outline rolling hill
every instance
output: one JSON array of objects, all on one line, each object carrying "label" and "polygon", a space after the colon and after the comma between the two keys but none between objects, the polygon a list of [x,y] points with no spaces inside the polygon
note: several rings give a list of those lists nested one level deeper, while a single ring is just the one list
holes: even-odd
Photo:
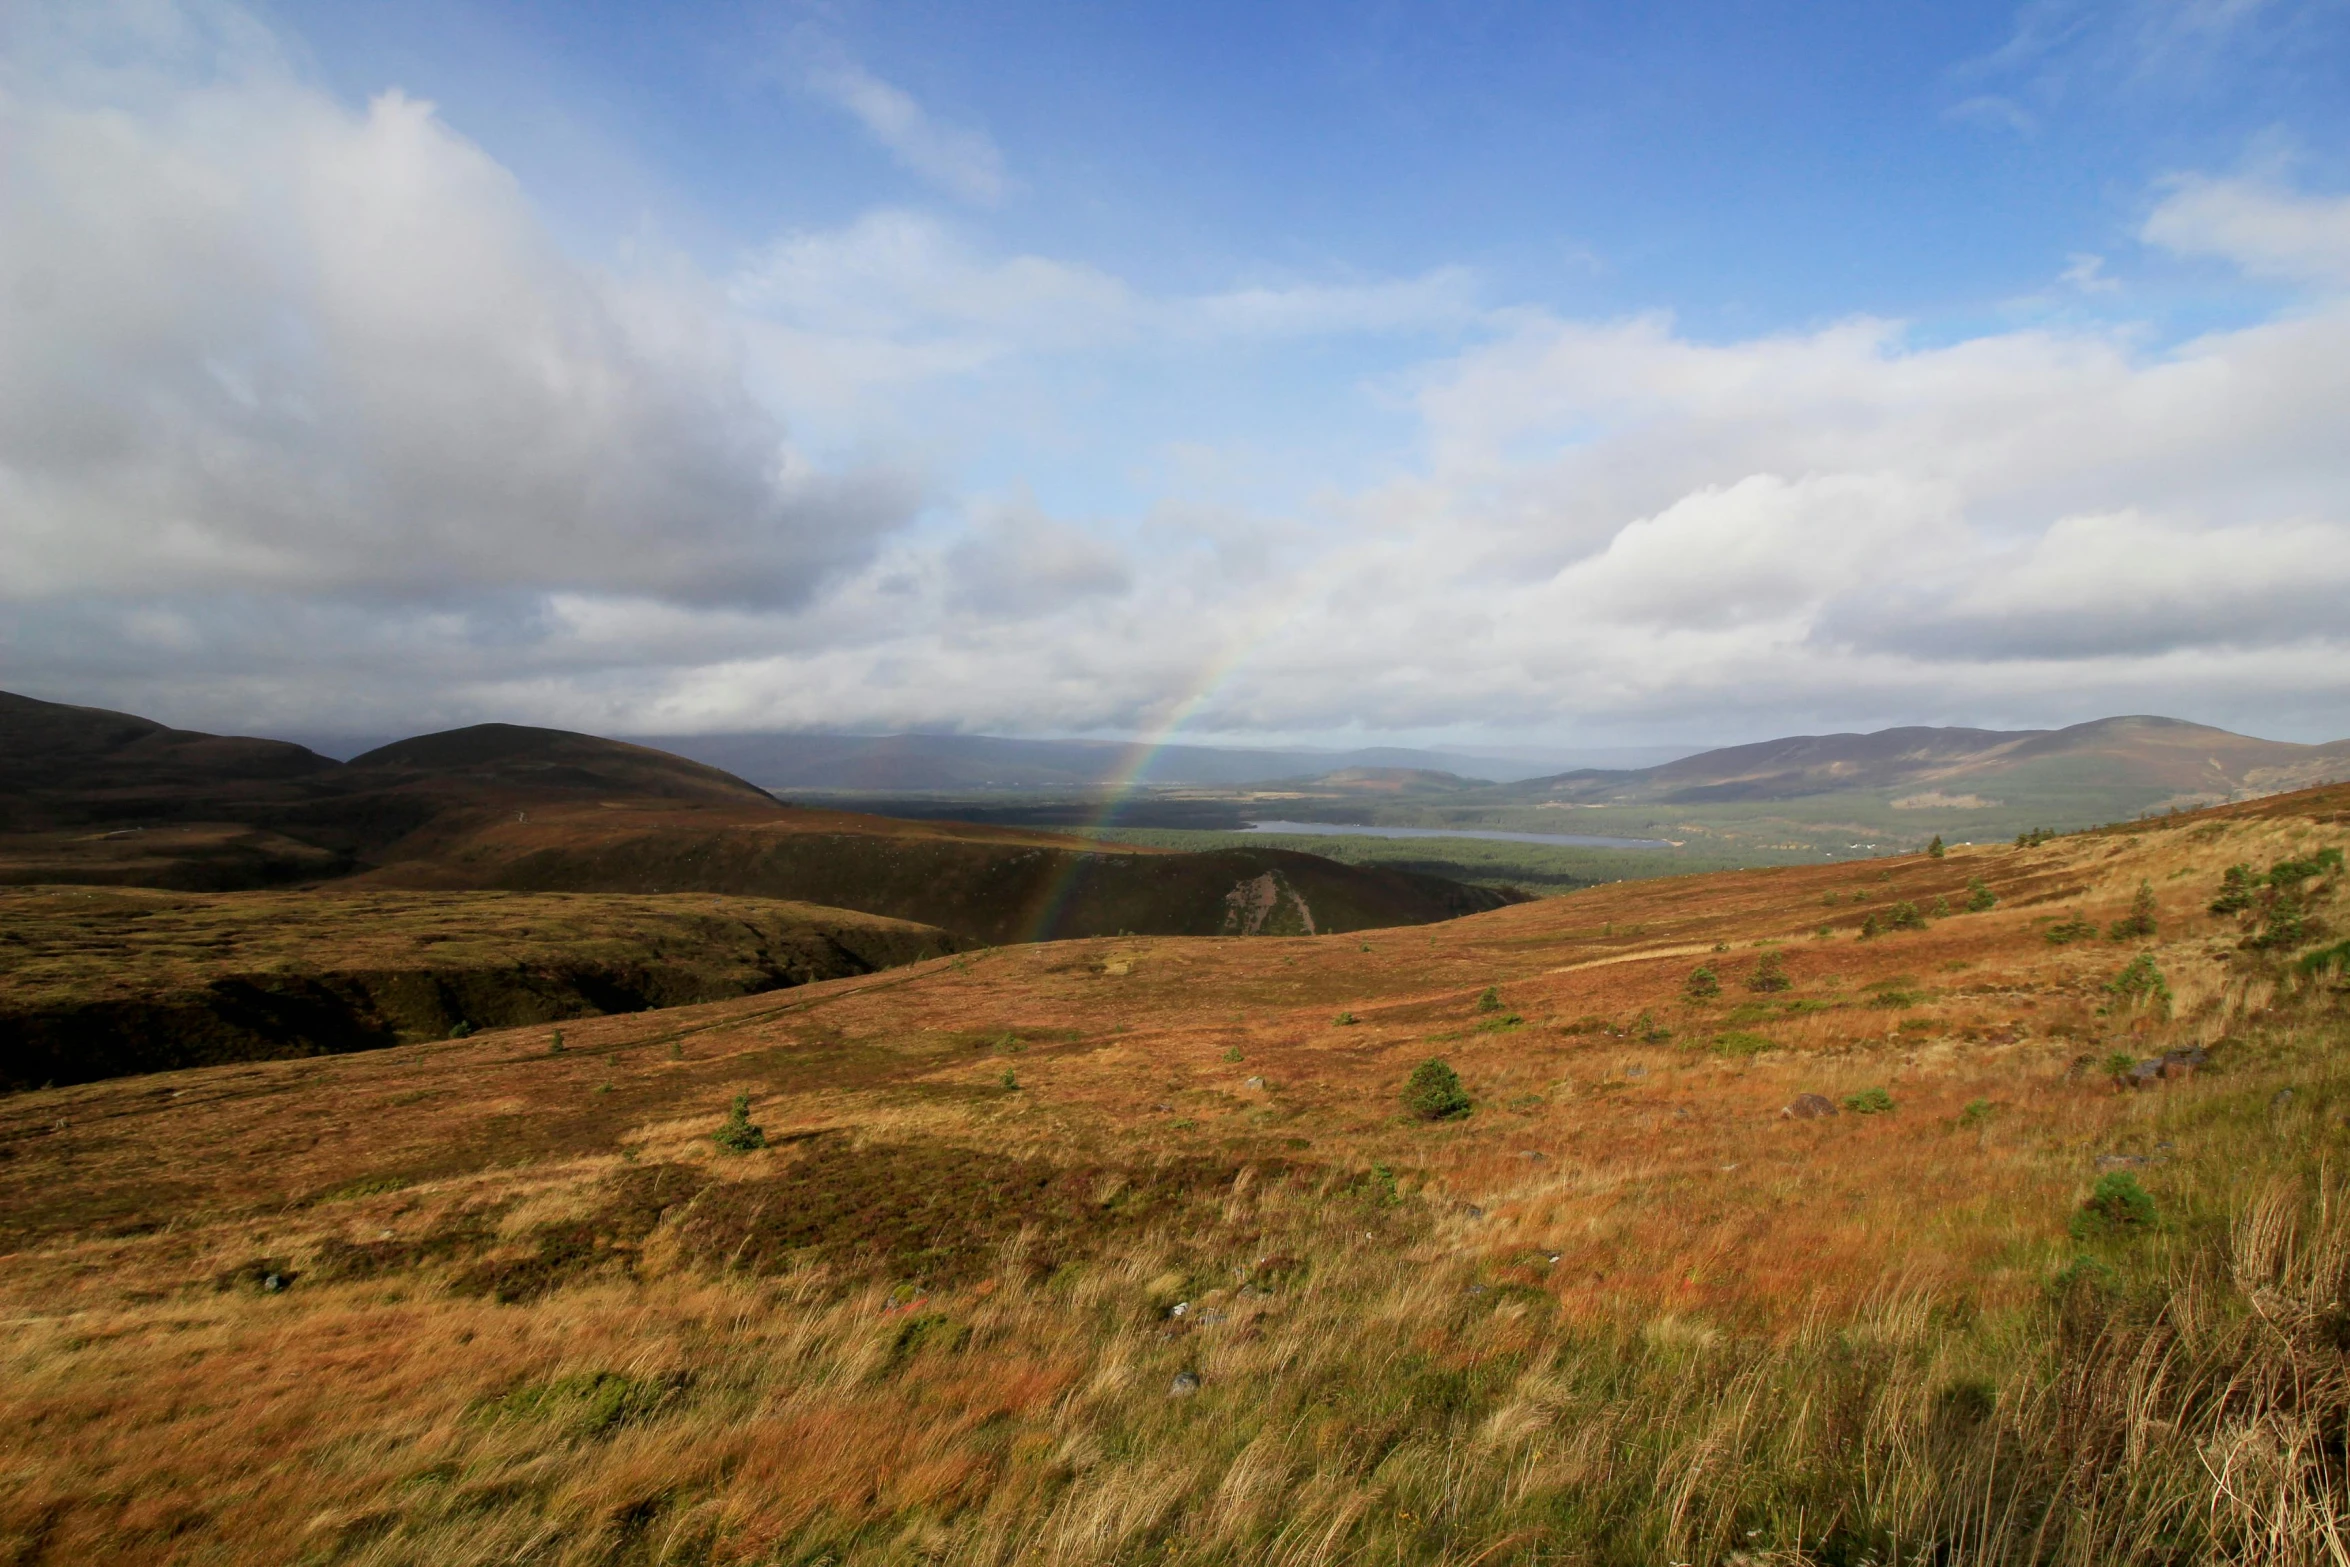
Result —
[{"label": "rolling hill", "polygon": [[1898,728],[1867,734],[1804,736],[1710,751],[1647,769],[1622,772],[1582,771],[1519,783],[1511,791],[1526,798],[1605,804],[1776,801],[1851,792],[1886,791],[1947,799],[1998,793],[2124,792],[2144,798],[2144,808],[2192,807],[2269,794],[2350,777],[2350,740],[2317,746],[2268,741],[2173,719],[2141,716],[2105,719],[2051,731],[1998,731],[1958,728]]},{"label": "rolling hill", "polygon": [[75,883],[214,891],[313,883],[445,891],[706,892],[816,904],[935,926],[987,943],[1088,934],[1328,931],[1431,921],[1503,905],[1512,895],[1430,876],[1257,848],[1198,854],[1120,847],[1010,827],[911,822],[789,806],[722,770],[643,746],[561,731],[493,724],[404,740],[339,763],[290,745],[187,734],[124,715],[12,697],[0,709],[0,753],[13,759],[0,798],[0,884]]},{"label": "rolling hill", "polygon": [[2044,1563],[2327,1562],[2349,1516],[2343,1121],[2350,1108],[2350,789],[2331,788],[1997,849],[1639,881],[1351,939],[1102,938],[1001,948],[692,1008],[578,1021],[557,1054],[543,1025],[328,1058],[227,1065],[0,1098],[0,1547],[22,1561],[196,1562],[268,1556],[351,1562],[1135,1562]]}]

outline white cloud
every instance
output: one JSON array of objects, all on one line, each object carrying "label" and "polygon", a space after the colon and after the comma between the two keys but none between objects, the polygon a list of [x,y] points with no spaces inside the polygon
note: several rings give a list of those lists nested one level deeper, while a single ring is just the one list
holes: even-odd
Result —
[{"label": "white cloud", "polygon": [[[1155,295],[1082,260],[993,250],[938,218],[893,209],[763,246],[720,286],[681,268],[620,277],[577,264],[545,237],[511,175],[422,104],[392,93],[355,112],[299,84],[261,48],[193,65],[176,35],[139,71],[17,72],[0,109],[12,170],[0,197],[0,665],[30,689],[222,727],[354,727],[506,717],[622,731],[776,724],[1146,729],[1182,711],[1214,731],[1757,732],[1878,721],[2047,722],[2126,710],[2225,718],[2288,710],[2350,732],[2350,446],[2350,319],[2336,201],[2235,178],[2166,186],[2145,237],[2308,284],[2289,312],[2155,351],[2130,327],[2011,330],[1925,347],[1882,319],[1708,342],[1659,314],[1599,322],[1486,307],[1465,271]],[[1309,333],[1385,344],[1427,330],[1459,334],[1446,356],[1381,381],[1404,390],[1389,478],[1274,511],[1248,498],[1290,454],[1193,450],[1170,394],[1171,479],[1140,518],[1058,516],[1003,478],[978,501],[881,473],[827,473],[795,450],[751,384],[859,433],[961,420],[977,444],[1050,402],[1084,448],[1096,391],[1195,377],[1214,397]],[[2075,286],[2106,281],[2076,256]]]},{"label": "white cloud", "polygon": [[2107,293],[2117,291],[2121,286],[2120,281],[2104,273],[2105,257],[2096,254],[2075,252],[2069,255],[2067,265],[2060,275],[2060,281],[2083,293]]},{"label": "white cloud", "polygon": [[2209,256],[2227,260],[2253,276],[2350,285],[2350,196],[2311,196],[2259,178],[2189,176],[2175,178],[2144,224],[2142,239],[2182,254]]},{"label": "white cloud", "polygon": [[1182,328],[1220,336],[1277,338],[1345,333],[1376,333],[1465,327],[1480,318],[1475,275],[1466,268],[1445,266],[1418,277],[1359,284],[1309,284],[1286,287],[1250,287],[1207,296],[1176,306],[1176,324]]},{"label": "white cloud", "polygon": [[2040,127],[2038,118],[2011,98],[1995,94],[1978,94],[1959,100],[1944,111],[1945,117],[1954,121],[2005,130],[2024,137],[2036,136]]},{"label": "white cloud", "polygon": [[1030,255],[985,257],[957,230],[930,214],[878,208],[839,229],[783,236],[747,258],[728,284],[733,303],[747,312],[844,338],[882,339],[975,335],[997,345],[1000,352],[1093,347],[1128,330],[1144,306],[1123,281],[1087,266]]},{"label": "white cloud", "polygon": [[940,123],[909,94],[832,50],[826,59],[807,73],[809,90],[854,117],[868,133],[910,171],[963,200],[988,206],[1000,201],[1009,190],[1000,150],[982,131]]}]

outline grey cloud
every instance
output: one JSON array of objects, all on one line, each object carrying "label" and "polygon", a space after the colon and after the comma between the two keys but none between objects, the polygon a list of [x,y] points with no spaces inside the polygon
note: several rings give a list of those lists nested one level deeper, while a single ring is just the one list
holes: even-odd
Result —
[{"label": "grey cloud", "polygon": [[946,552],[944,567],[950,585],[946,601],[955,608],[987,617],[1033,617],[1061,609],[1080,599],[1126,593],[1134,586],[1126,562],[1116,550],[1084,531],[1046,516],[1029,502],[1000,509]]},{"label": "grey cloud", "polygon": [[503,589],[647,593],[706,603],[802,601],[910,515],[918,487],[902,474],[815,472],[745,389],[723,320],[688,282],[614,279],[570,263],[540,231],[509,175],[416,101],[386,93],[359,116],[266,70],[228,86],[140,77],[135,101],[69,102],[20,91],[0,100],[0,130],[16,167],[0,198],[0,588],[10,596],[248,590],[411,597]]}]

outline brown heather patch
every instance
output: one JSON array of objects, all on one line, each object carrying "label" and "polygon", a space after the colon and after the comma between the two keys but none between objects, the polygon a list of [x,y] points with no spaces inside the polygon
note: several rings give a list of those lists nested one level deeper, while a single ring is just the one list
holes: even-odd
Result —
[{"label": "brown heather patch", "polygon": [[[2240,923],[2203,912],[2223,868],[2341,842],[2347,790],[2010,849],[1632,884],[1358,940],[1144,938],[994,950],[769,996],[568,1024],[560,1057],[537,1027],[356,1055],[174,1073],[0,1099],[0,1561],[687,1562],[2329,1562],[2350,1518],[2340,1433],[2350,1426],[2350,1239],[2336,1182],[2350,1100],[2341,980],[2240,948]],[[2068,1234],[2104,1158],[2128,1157],[2163,1218],[2149,1234]],[[1402,1079],[1431,1054],[1461,1071],[1476,1113],[1432,1126],[1400,1114]],[[2162,903],[2152,942],[2047,944],[2050,918],[2118,919],[2143,878]],[[1859,942],[1864,912],[1963,897],[1974,874],[2000,894],[1998,909]],[[2155,1089],[2117,1092],[2099,1062],[2202,1045],[2210,1064]],[[2103,984],[2144,945],[2173,989],[2169,1016],[2119,1005]],[[733,1094],[748,1093],[771,1146],[732,1157],[708,1141]],[[1782,1104],[1883,1087],[1894,1111],[1795,1122]],[[1758,994],[1742,982],[1763,951],[1779,951],[1792,988]],[[1691,1002],[1682,983],[1700,961],[1723,976],[1720,996]],[[2334,877],[2314,907],[2350,925]]]}]

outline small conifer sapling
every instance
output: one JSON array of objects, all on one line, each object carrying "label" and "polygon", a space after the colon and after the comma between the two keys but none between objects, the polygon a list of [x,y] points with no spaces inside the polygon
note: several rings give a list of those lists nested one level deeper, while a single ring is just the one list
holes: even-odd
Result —
[{"label": "small conifer sapling", "polygon": [[766,1141],[763,1128],[749,1120],[749,1097],[748,1093],[735,1096],[728,1116],[713,1136],[713,1141],[722,1151],[745,1153],[765,1147]]},{"label": "small conifer sapling", "polygon": [[1456,1071],[1440,1058],[1431,1058],[1415,1068],[1407,1082],[1403,1096],[1407,1108],[1420,1119],[1431,1121],[1448,1119],[1467,1114],[1471,1108],[1471,1102]]}]

